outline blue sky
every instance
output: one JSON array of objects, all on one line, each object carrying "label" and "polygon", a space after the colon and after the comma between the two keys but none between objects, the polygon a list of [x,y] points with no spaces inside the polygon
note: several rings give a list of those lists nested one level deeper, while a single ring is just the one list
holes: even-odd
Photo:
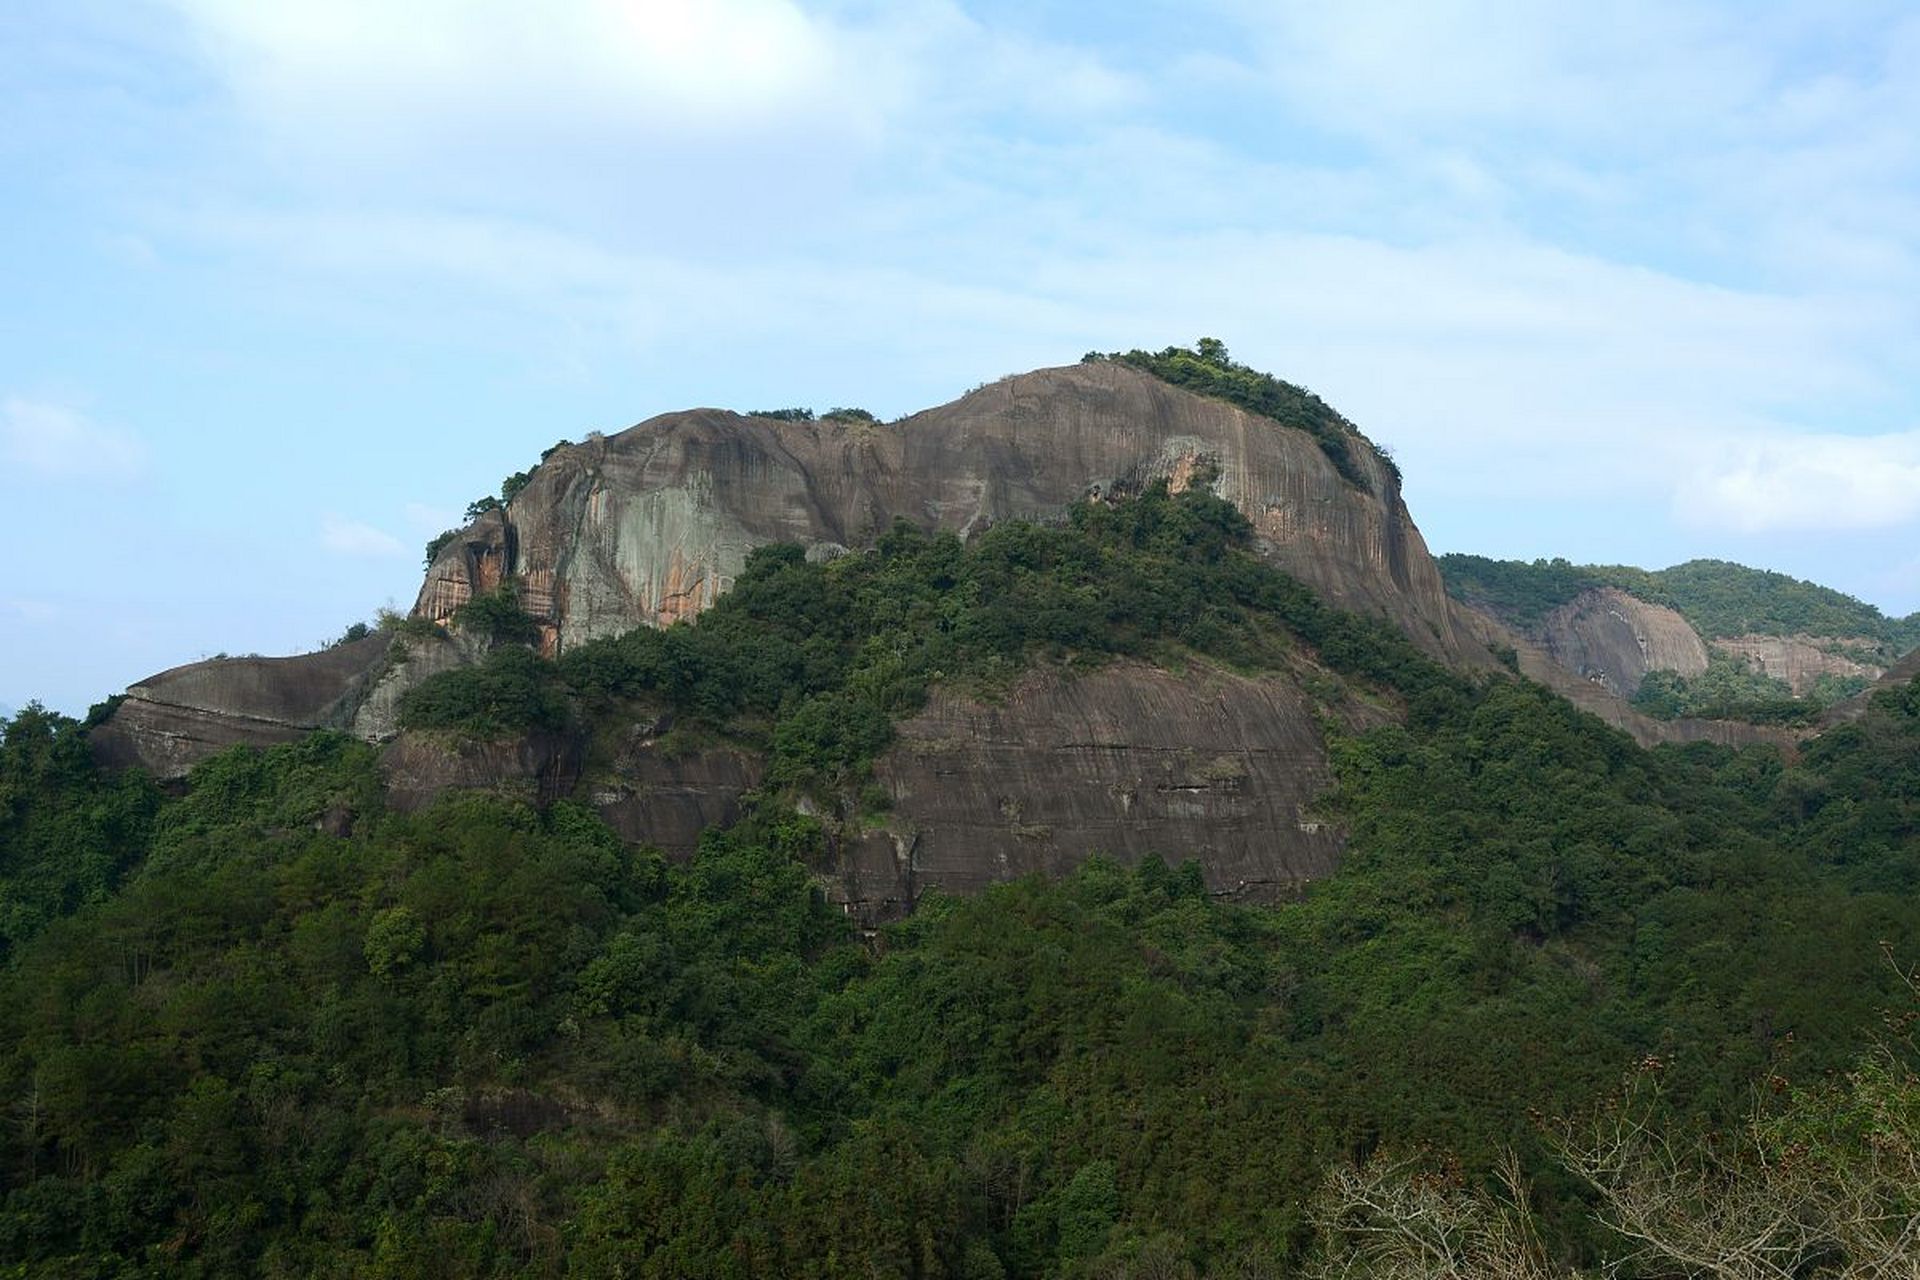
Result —
[{"label": "blue sky", "polygon": [[0,705],[37,698],[72,712],[160,668],[215,653],[301,651],[416,591],[421,543],[550,444],[685,406],[861,405],[887,417],[946,400],[985,380],[1107,349],[1224,337],[1236,357],[1317,390],[1400,457],[1411,507],[1434,549],[1659,565],[1710,554],[1812,577],[1902,614],[1920,606],[1920,12],[1907,3],[1121,3],[792,3],[788,0],[462,1],[70,0],[0,8],[0,454],[16,557],[0,588]]}]

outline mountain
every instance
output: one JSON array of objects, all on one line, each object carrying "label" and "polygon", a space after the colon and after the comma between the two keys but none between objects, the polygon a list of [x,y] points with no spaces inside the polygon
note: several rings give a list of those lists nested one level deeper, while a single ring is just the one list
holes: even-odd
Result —
[{"label": "mountain", "polygon": [[[734,566],[701,530],[825,527],[847,511],[818,449],[783,471],[772,430],[832,443],[905,425],[693,413],[555,451],[434,550],[436,592],[468,592],[304,657],[200,664],[150,679],[91,726],[29,705],[0,737],[0,1269],[31,1275],[976,1277],[1361,1275],[1412,1253],[1426,1224],[1504,1275],[1731,1269],[1756,1248],[1818,1268],[1909,1274],[1920,1091],[1910,959],[1920,953],[1920,653],[1811,726],[1659,722],[1556,664],[1543,642],[1428,594],[1409,521],[1393,554],[1336,565],[1326,544],[1399,510],[1392,468],[1330,409],[1203,346],[1027,375],[1054,433],[1104,387],[1134,419],[1165,402],[1134,472],[1027,520],[995,498],[748,548]],[[1046,469],[1012,398],[953,438],[1015,493]],[[1232,478],[1283,451],[1316,478],[1307,537]],[[630,514],[543,562],[526,544],[621,503]],[[621,603],[700,608],[666,625],[582,631]],[[628,556],[626,528],[676,530],[673,550]],[[1610,1226],[1619,1205],[1642,1207],[1652,1244]],[[653,457],[667,477],[597,481]],[[1246,440],[1180,431],[1217,414]]]},{"label": "mountain", "polygon": [[[1014,521],[1057,520],[1076,507],[1116,501],[1161,481],[1175,494],[1197,485],[1227,501],[1248,520],[1255,554],[1334,606],[1384,620],[1432,658],[1463,672],[1493,672],[1500,650],[1515,650],[1521,668],[1645,739],[1757,740],[1765,731],[1721,724],[1655,722],[1559,671],[1534,645],[1452,599],[1401,497],[1397,469],[1350,424],[1314,396],[1225,360],[1179,352],[1112,357],[1011,377],[890,425],[849,410],[821,419],[704,409],[661,415],[615,435],[557,445],[498,502],[477,503],[471,524],[438,540],[406,634],[378,632],[311,656],[200,662],[140,681],[93,739],[101,760],[174,778],[228,745],[288,742],[325,727],[389,745],[386,763],[397,802],[421,806],[447,788],[518,782],[549,798],[582,793],[628,839],[686,855],[707,826],[731,820],[762,778],[758,751],[729,742],[697,750],[661,747],[670,723],[649,710],[592,751],[585,732],[563,728],[486,743],[400,732],[399,707],[424,680],[483,660],[488,641],[451,624],[476,601],[512,582],[540,653],[559,659],[638,627],[663,627],[709,610],[740,577],[755,546],[790,543],[818,562],[870,547],[896,524],[966,536]],[[1272,896],[1333,868],[1340,833],[1308,812],[1328,775],[1321,720],[1326,699],[1304,692],[1299,671],[1257,673],[1134,666],[1064,680],[1037,675],[996,703],[945,691],[903,725],[872,773],[891,816],[841,841],[836,896],[865,921],[898,915],[930,888],[969,889],[1032,870],[1062,871],[1100,849],[1130,858],[1175,849],[1197,854],[1214,891]],[[1334,713],[1344,724],[1377,714],[1342,696]],[[952,744],[936,768],[924,742]]]},{"label": "mountain", "polygon": [[1695,560],[1654,572],[1626,566],[1581,566],[1562,560],[1502,561],[1451,553],[1439,561],[1450,594],[1467,605],[1512,627],[1543,647],[1558,665],[1653,714],[1810,722],[1818,711],[1863,691],[1920,642],[1920,615],[1890,619],[1869,604],[1816,584],[1723,561]]}]

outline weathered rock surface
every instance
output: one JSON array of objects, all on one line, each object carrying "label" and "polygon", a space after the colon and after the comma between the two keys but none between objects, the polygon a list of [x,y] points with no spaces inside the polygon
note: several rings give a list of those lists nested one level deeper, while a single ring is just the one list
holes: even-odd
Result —
[{"label": "weathered rock surface", "polygon": [[278,658],[246,657],[193,663],[156,674],[128,688],[126,700],[89,737],[97,758],[111,767],[142,766],[163,780],[183,776],[195,763],[233,745],[265,746],[296,740],[317,729],[348,730],[369,689],[385,668],[392,636],[377,634],[313,654]]},{"label": "weathered rock surface", "polygon": [[1010,378],[892,425],[835,420],[791,424],[709,409],[664,415],[618,434],[559,449],[541,465],[504,514],[492,513],[449,543],[429,570],[415,613],[439,622],[506,573],[518,577],[525,606],[545,623],[554,649],[691,615],[711,603],[738,574],[751,547],[776,540],[829,549],[867,544],[895,519],[965,532],[999,520],[1056,517],[1074,502],[1162,477],[1181,483],[1202,460],[1219,468],[1218,490],[1252,519],[1268,557],[1338,606],[1388,616],[1431,653],[1457,663],[1484,665],[1485,649],[1461,636],[1452,604],[1389,469],[1364,446],[1354,450],[1365,486],[1344,481],[1310,435],[1185,391],[1124,365],[1100,363],[1045,370]]},{"label": "weathered rock surface", "polygon": [[1672,609],[1644,602],[1622,590],[1604,588],[1586,592],[1545,617],[1540,636],[1549,654],[1564,668],[1622,698],[1632,698],[1649,670],[1672,671],[1686,677],[1705,673],[1709,661],[1705,644],[1687,620]]},{"label": "weathered rock surface", "polygon": [[[1064,874],[1095,853],[1133,862],[1149,854],[1198,859],[1210,889],[1224,896],[1271,899],[1333,870],[1343,835],[1312,809],[1331,781],[1317,704],[1286,674],[1251,678],[1197,666],[1178,674],[1129,661],[1077,676],[1052,669],[1031,673],[1001,701],[981,702],[941,691],[921,714],[900,725],[898,741],[876,765],[876,779],[892,801],[885,828],[849,838],[841,846],[835,880],[849,912],[868,922],[902,914],[930,889],[964,893],[1027,873]],[[1388,712],[1350,703],[1334,713],[1350,725],[1378,723]]]},{"label": "weathered rock surface", "polygon": [[1836,649],[1872,654],[1879,646],[1871,637],[1819,637],[1802,634],[1793,636],[1750,635],[1713,641],[1714,648],[1749,661],[1768,676],[1787,682],[1796,696],[1805,696],[1820,676],[1859,677],[1875,681],[1885,669],[1874,663],[1859,660]]},{"label": "weathered rock surface", "polygon": [[501,790],[544,806],[573,793],[579,781],[584,758],[584,745],[575,734],[540,732],[497,742],[456,741],[434,734],[403,732],[382,752],[380,767],[386,781],[388,804],[403,812],[418,811],[449,790]]},{"label": "weathered rock surface", "polygon": [[673,742],[666,721],[633,724],[622,736],[609,767],[596,771],[592,792],[586,798],[613,829],[631,843],[652,846],[676,857],[692,854],[704,829],[731,824],[739,817],[741,796],[761,783],[765,762],[758,754],[724,743],[689,746]]}]

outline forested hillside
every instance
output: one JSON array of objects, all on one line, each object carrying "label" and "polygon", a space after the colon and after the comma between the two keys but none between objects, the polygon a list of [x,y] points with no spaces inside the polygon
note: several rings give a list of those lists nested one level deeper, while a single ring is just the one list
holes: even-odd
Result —
[{"label": "forested hillside", "polygon": [[[374,748],[335,735],[208,760],[177,794],[93,768],[80,724],[28,707],[0,741],[0,1098],[0,1266],[22,1276],[1277,1276],[1342,1263],[1349,1243],[1326,1213],[1328,1178],[1393,1153],[1424,1152],[1468,1195],[1513,1151],[1529,1184],[1546,1263],[1591,1266],[1627,1251],[1549,1136],[1599,1110],[1626,1075],[1660,1064],[1655,1119],[1674,1144],[1747,1118],[1757,1089],[1788,1101],[1857,1062],[1906,988],[1885,956],[1920,957],[1920,682],[1891,690],[1794,759],[1701,745],[1648,752],[1533,684],[1453,674],[1383,626],[1334,612],[1249,553],[1246,522],[1217,499],[1156,489],[1052,527],[1006,524],[968,543],[899,530],[873,551],[813,565],[791,548],[759,551],[738,588],[696,621],[587,646],[551,665],[520,645],[510,596],[472,615],[502,641],[488,664],[423,685],[406,714],[422,730],[480,737],[597,718],[623,699],[666,702],[693,727],[758,745],[776,764],[745,817],[682,865],[622,844],[586,807],[470,792],[408,816],[386,807]],[[1111,655],[1289,670],[1391,713],[1362,733],[1328,722],[1337,782],[1318,816],[1351,832],[1341,871],[1277,907],[1215,902],[1180,854],[927,901],[911,919],[863,939],[824,901],[812,878],[841,824],[859,822],[864,765],[931,685],[958,679],[988,693],[1022,664],[1094,664]],[[1834,1160],[1881,1148],[1865,1120],[1832,1138]],[[1891,1097],[1920,1099],[1894,1059]]]},{"label": "forested hillside", "polygon": [[1503,561],[1454,552],[1437,558],[1450,593],[1525,628],[1537,625],[1547,614],[1587,590],[1610,586],[1678,611],[1708,640],[1753,634],[1857,637],[1877,643],[1893,658],[1920,644],[1920,614],[1890,619],[1877,608],[1838,591],[1778,573],[1715,560],[1696,560],[1654,571],[1619,565],[1575,565],[1565,560]]}]

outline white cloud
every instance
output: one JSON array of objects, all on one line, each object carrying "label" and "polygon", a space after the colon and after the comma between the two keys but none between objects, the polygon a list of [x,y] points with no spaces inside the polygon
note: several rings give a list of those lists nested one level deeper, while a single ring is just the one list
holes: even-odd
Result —
[{"label": "white cloud", "polygon": [[405,545],[392,535],[371,525],[328,514],[323,519],[321,539],[325,549],[342,555],[373,558],[407,557],[409,553]]},{"label": "white cloud", "polygon": [[209,48],[247,100],[285,122],[379,125],[402,132],[461,127],[478,119],[541,122],[611,119],[644,130],[720,132],[852,95],[837,89],[854,69],[839,65],[831,31],[788,0],[586,0],[540,7],[513,0],[339,0],[261,4],[251,0],[173,0],[206,38]]},{"label": "white cloud", "polygon": [[1743,443],[1727,441],[1724,459],[1703,467],[1675,496],[1676,514],[1693,523],[1720,522],[1740,532],[1867,530],[1901,526],[1920,519],[1920,431],[1870,436],[1823,434],[1779,435]]},{"label": "white cloud", "polygon": [[143,443],[127,431],[99,424],[72,406],[10,395],[0,402],[0,453],[10,465],[42,479],[118,482],[130,479],[143,471],[147,455]]}]

